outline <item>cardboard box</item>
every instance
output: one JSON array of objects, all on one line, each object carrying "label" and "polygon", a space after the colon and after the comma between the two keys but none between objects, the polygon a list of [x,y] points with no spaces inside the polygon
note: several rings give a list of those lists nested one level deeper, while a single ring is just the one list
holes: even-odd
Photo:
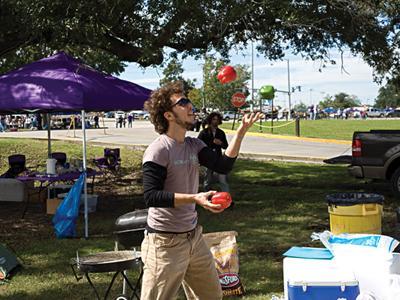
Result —
[{"label": "cardboard box", "polygon": [[53,199],[47,199],[46,202],[46,208],[47,214],[55,214],[56,211],[59,205],[63,200],[64,199],[55,198],[51,198]]},{"label": "cardboard box", "polygon": [[40,189],[37,187],[30,187],[26,189],[29,196],[29,202],[32,203],[40,203],[44,204],[46,202],[47,196],[47,189],[41,189],[41,191],[39,194]]}]

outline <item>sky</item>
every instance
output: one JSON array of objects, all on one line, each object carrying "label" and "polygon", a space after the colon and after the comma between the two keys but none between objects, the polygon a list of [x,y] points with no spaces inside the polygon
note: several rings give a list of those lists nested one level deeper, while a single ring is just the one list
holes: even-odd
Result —
[{"label": "sky", "polygon": [[[343,57],[343,66],[346,71],[342,71],[340,56],[337,52],[332,51],[331,56],[337,62],[336,65],[328,65],[319,72],[320,66],[320,61],[307,61],[300,57],[288,54],[284,60],[275,62],[268,60],[261,55],[256,55],[256,51],[254,51],[254,88],[257,89],[264,85],[273,85],[276,90],[284,91],[288,91],[288,75],[287,60],[289,60],[290,72],[290,83],[291,87],[301,86],[301,91],[296,90],[292,95],[291,104],[293,106],[302,102],[307,105],[316,104],[323,99],[326,95],[332,96],[341,92],[356,96],[364,104],[373,105],[378,94],[379,86],[373,80],[373,70],[359,57],[354,57],[349,53],[345,53]],[[148,68],[144,69],[134,63],[130,63],[126,69],[119,77],[136,83],[151,89],[157,88],[162,77],[162,68]],[[202,87],[202,70],[203,60],[196,60],[189,58],[183,61],[184,72],[182,76],[186,79],[197,79],[196,87]],[[251,48],[239,53],[231,52],[231,61],[230,65],[241,64],[247,64],[251,72]],[[288,107],[288,93],[278,92],[275,94],[274,105],[278,105],[282,107]],[[248,87],[251,87],[251,81],[248,81]]]}]

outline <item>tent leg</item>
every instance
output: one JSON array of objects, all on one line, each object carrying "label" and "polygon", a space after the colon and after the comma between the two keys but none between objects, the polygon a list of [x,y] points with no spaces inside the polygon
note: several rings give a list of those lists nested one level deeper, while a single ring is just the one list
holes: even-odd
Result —
[{"label": "tent leg", "polygon": [[47,113],[47,125],[48,141],[48,158],[51,158],[51,152],[52,154],[51,147],[51,114],[49,113]]},{"label": "tent leg", "polygon": [[104,116],[102,116],[103,130],[104,128],[104,135],[106,135],[106,130],[105,125]]},{"label": "tent leg", "polygon": [[89,236],[88,229],[88,213],[87,192],[87,176],[86,172],[87,168],[86,145],[86,127],[85,112],[86,111],[82,110],[82,121],[83,143],[83,162],[84,182],[84,212],[85,230],[84,234],[86,240]]}]

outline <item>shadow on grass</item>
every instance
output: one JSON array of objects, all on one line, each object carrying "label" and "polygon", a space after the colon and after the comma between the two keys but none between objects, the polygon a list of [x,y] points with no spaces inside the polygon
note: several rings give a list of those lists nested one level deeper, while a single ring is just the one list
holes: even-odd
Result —
[{"label": "shadow on grass", "polygon": [[292,246],[301,246],[324,247],[318,242],[312,242],[310,236],[314,232],[329,230],[329,216],[325,197],[329,194],[339,192],[376,192],[384,195],[388,213],[384,215],[383,226],[384,233],[394,236],[399,235],[393,231],[394,214],[393,208],[397,203],[390,193],[388,184],[371,182],[365,183],[350,177],[345,167],[331,166],[270,162],[258,162],[247,160],[238,160],[229,179],[235,206],[221,214],[216,215],[200,210],[200,222],[204,227],[206,232],[233,230],[238,232],[238,241],[240,253],[240,275],[246,287],[248,296],[265,297],[269,295],[282,293],[283,287],[282,276],[282,254]]},{"label": "shadow on grass", "polygon": [[[372,182],[366,183],[350,178],[345,167],[291,163],[238,160],[233,171],[229,176],[230,185],[235,206],[219,214],[213,214],[198,207],[199,223],[203,225],[205,232],[237,230],[240,255],[240,276],[247,292],[246,299],[265,299],[274,294],[281,294],[283,290],[282,273],[282,254],[292,246],[306,246],[323,247],[317,242],[311,242],[310,236],[312,232],[329,229],[329,217],[325,197],[329,193],[358,191],[382,193],[385,197],[385,212],[383,220],[383,232],[396,238],[394,209],[397,205],[386,184]],[[100,181],[95,188],[100,197],[96,213],[90,214],[89,228],[90,240],[80,239],[56,240],[51,227],[51,217],[44,215],[40,207],[29,209],[26,220],[20,220],[17,215],[18,207],[10,205],[0,205],[0,216],[1,220],[0,235],[3,243],[10,244],[25,261],[25,269],[15,275],[10,284],[0,286],[0,299],[94,299],[93,293],[85,279],[76,282],[69,265],[69,260],[79,251],[80,255],[112,250],[114,246],[113,227],[117,217],[134,209],[144,207],[142,196],[140,162],[134,159],[126,152],[126,161],[135,167],[123,169],[122,179],[109,183]],[[94,274],[93,281],[104,292],[112,275],[108,274]],[[83,217],[78,220],[78,233],[83,234]],[[120,294],[119,282],[112,295]]]}]

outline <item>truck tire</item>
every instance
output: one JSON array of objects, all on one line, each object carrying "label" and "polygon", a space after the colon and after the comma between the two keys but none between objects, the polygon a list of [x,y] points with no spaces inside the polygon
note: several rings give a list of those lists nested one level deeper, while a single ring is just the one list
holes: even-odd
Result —
[{"label": "truck tire", "polygon": [[394,194],[396,198],[400,198],[400,168],[397,168],[395,172],[392,174],[391,179],[391,187]]}]

